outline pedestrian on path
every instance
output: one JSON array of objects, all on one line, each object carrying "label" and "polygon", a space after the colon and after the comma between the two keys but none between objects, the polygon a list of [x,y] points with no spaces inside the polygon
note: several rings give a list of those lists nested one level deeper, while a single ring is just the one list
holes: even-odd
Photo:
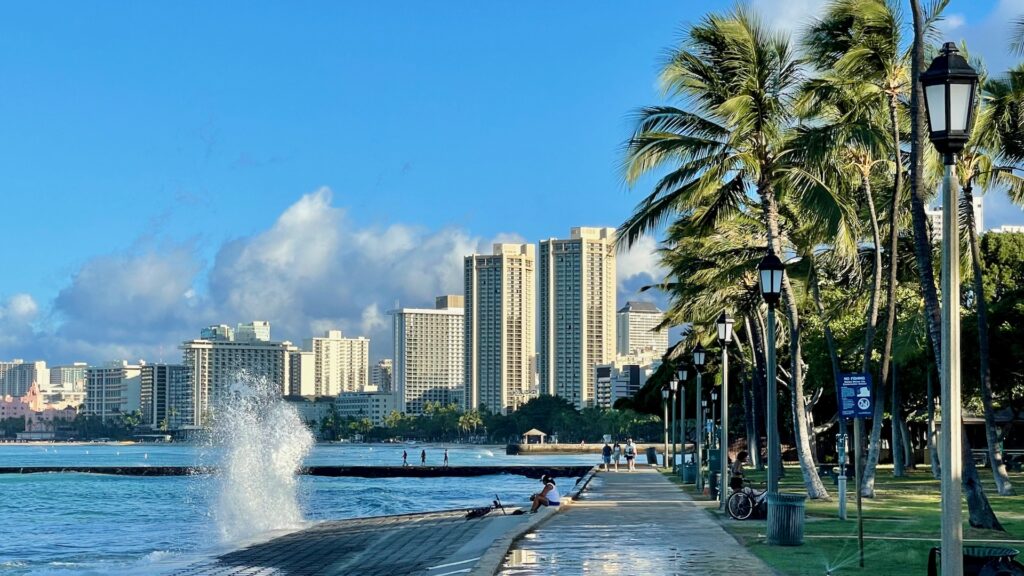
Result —
[{"label": "pedestrian on path", "polygon": [[446,447],[444,451],[444,455],[443,466],[448,468],[449,464],[449,459],[448,450]]},{"label": "pedestrian on path", "polygon": [[630,471],[635,471],[635,461],[637,450],[632,438],[628,438],[624,451],[628,469]]},{"label": "pedestrian on path", "polygon": [[614,461],[615,471],[618,472],[619,465],[622,454],[622,447],[617,441],[613,446],[613,450],[612,457]]},{"label": "pedestrian on path", "polygon": [[425,449],[421,449],[421,466],[425,466],[426,458],[426,454]]},{"label": "pedestrian on path", "polygon": [[608,471],[610,467],[611,460],[612,454],[612,447],[606,442],[602,449],[602,466],[604,471]]},{"label": "pedestrian on path", "polygon": [[408,455],[406,450],[403,450],[402,457],[402,463],[403,467],[407,467],[408,465]]}]

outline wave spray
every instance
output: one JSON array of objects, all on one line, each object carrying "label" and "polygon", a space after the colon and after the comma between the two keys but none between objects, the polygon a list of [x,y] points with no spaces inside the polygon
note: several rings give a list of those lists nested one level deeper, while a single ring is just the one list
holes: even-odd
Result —
[{"label": "wave spray", "polygon": [[213,502],[213,515],[222,542],[237,542],[265,532],[301,527],[303,519],[299,504],[297,471],[314,444],[313,435],[301,420],[296,409],[282,400],[280,387],[264,377],[256,377],[242,373],[236,379],[229,392],[216,401],[210,440],[219,457]]}]

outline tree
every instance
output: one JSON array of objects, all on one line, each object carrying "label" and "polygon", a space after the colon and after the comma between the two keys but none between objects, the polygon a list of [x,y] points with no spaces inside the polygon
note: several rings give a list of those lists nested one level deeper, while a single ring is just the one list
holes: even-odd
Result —
[{"label": "tree", "polygon": [[[747,189],[756,189],[758,200],[754,207],[768,245],[778,254],[784,254],[790,242],[782,225],[788,187],[782,182],[786,167],[787,131],[793,121],[793,96],[800,80],[800,63],[794,56],[787,36],[769,29],[745,7],[739,7],[724,15],[712,14],[687,29],[683,46],[673,52],[660,77],[665,94],[683,99],[690,110],[665,105],[642,109],[634,133],[626,147],[625,173],[627,181],[634,184],[644,175],[669,166],[669,171],[655,183],[653,191],[635,208],[634,213],[620,228],[620,241],[628,247],[644,234],[654,231],[670,219],[692,213],[696,224],[707,231],[742,212],[747,203]],[[790,368],[797,451],[809,496],[813,498],[829,498],[815,467],[807,433],[800,340],[800,315],[794,290],[787,276],[783,289],[783,306],[790,333]]]}]

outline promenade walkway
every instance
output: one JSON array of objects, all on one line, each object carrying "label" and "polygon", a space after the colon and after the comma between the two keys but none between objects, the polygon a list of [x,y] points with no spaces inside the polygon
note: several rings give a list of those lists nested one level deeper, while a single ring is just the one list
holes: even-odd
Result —
[{"label": "promenade walkway", "polygon": [[505,576],[604,574],[653,576],[675,574],[702,575],[772,575],[771,570],[727,533],[691,498],[660,473],[649,468],[641,468],[634,472],[599,473],[580,499],[526,535],[512,547],[499,573]]}]

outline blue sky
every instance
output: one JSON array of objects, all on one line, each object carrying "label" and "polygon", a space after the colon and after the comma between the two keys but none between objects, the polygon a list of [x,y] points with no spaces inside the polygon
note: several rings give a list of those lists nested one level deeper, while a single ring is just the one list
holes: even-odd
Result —
[{"label": "blue sky", "polygon": [[[42,2],[8,6],[0,23],[0,195],[5,212],[3,258],[7,272],[0,277],[0,358],[26,357],[58,362],[122,358],[177,359],[176,344],[207,323],[270,319],[277,337],[298,340],[331,326],[375,338],[374,356],[387,355],[389,328],[386,310],[395,305],[428,305],[435,293],[459,290],[461,256],[499,239],[537,240],[566,234],[573,225],[617,226],[641,196],[624,188],[617,168],[632,109],[661,100],[654,83],[662,52],[676,41],[681,25],[730,2],[483,2],[182,2],[114,3]],[[952,1],[943,24],[945,38],[965,38],[999,70],[1014,62],[1006,52],[1009,19],[1024,12],[1024,0],[989,2]],[[753,0],[752,4],[778,25],[795,29],[823,4],[816,0]],[[622,298],[657,275],[648,242],[620,261]],[[1024,223],[1024,213],[994,195],[987,207],[987,224]]]}]

